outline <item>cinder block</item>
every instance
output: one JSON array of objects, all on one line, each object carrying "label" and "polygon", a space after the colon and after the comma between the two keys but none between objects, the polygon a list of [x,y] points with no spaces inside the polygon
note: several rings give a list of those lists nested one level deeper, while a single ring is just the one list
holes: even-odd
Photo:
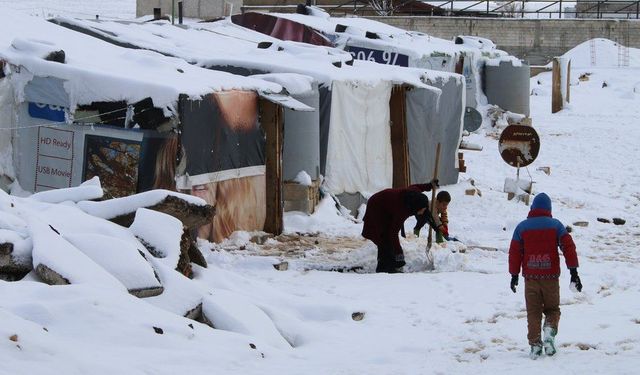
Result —
[{"label": "cinder block", "polygon": [[319,201],[319,194],[318,181],[314,181],[311,186],[303,185],[293,182],[285,182],[283,186],[283,191],[284,211],[301,211],[310,214],[314,212],[315,208]]},{"label": "cinder block", "polygon": [[309,214],[313,213],[315,209],[315,205],[312,201],[304,200],[285,200],[283,208],[285,212],[294,211],[298,211],[303,212]]}]

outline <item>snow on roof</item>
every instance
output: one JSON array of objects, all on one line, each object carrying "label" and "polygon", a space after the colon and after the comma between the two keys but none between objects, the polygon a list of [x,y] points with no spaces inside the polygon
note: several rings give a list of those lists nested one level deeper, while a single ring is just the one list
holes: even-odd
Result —
[{"label": "snow on roof", "polygon": [[292,73],[271,73],[267,74],[260,74],[252,75],[251,77],[260,79],[276,83],[286,88],[291,95],[299,95],[311,92],[313,89],[313,78],[308,76]]},{"label": "snow on roof", "polygon": [[[359,42],[371,45],[377,45],[381,48],[387,48],[391,47],[402,53],[415,58],[419,58],[437,53],[444,53],[452,56],[463,50],[472,50],[467,46],[457,45],[453,42],[420,33],[410,32],[370,19],[351,17],[328,17],[304,15],[293,13],[268,13],[270,15],[291,20],[306,25],[323,32],[338,37],[334,42],[339,45],[351,44]],[[336,27],[340,24],[349,27],[342,33],[335,32]],[[366,38],[366,32],[374,32],[380,39]]]},{"label": "snow on roof", "polygon": [[[18,92],[35,76],[56,77],[65,80],[65,89],[69,94],[72,110],[78,105],[87,104],[96,101],[119,101],[136,102],[151,96],[156,107],[175,112],[178,96],[184,94],[196,98],[215,91],[237,89],[276,93],[282,90],[281,86],[273,83],[195,67],[180,59],[162,56],[153,52],[122,48],[37,18],[10,11],[0,24],[0,58],[22,68],[11,78]],[[66,64],[43,60],[50,52],[64,50]]]},{"label": "snow on roof", "polygon": [[[341,67],[334,66],[334,62],[347,60],[344,52],[330,48],[277,40],[262,34],[237,26],[226,20],[217,22],[192,24],[189,28],[172,25],[166,21],[142,23],[103,21],[58,18],[56,22],[66,23],[86,29],[120,43],[127,43],[166,54],[180,57],[191,63],[204,67],[223,66],[241,67],[275,73],[295,73],[312,77],[320,83],[326,83],[336,80],[346,80],[372,84],[385,80],[391,80],[395,83],[410,84],[417,87],[430,88],[423,84],[423,74],[418,71],[398,71],[391,77],[383,76],[377,66],[372,66],[354,68],[343,63]],[[261,40],[273,43],[263,48],[257,48]]]}]

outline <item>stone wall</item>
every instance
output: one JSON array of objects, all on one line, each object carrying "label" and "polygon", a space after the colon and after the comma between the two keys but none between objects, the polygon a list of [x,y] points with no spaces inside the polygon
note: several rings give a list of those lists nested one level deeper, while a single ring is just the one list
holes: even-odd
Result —
[{"label": "stone wall", "polygon": [[499,48],[528,61],[531,65],[545,64],[554,56],[559,56],[579,44],[593,38],[606,38],[634,48],[640,48],[640,20],[630,20],[546,19],[469,18],[457,17],[371,17],[371,18],[403,29],[422,32],[438,37],[450,40],[459,35],[471,35],[485,37],[494,41]]}]

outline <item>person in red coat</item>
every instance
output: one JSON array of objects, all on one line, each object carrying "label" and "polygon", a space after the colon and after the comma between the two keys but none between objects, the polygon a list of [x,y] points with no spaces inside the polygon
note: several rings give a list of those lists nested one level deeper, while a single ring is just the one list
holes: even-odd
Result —
[{"label": "person in red coat", "polygon": [[424,213],[429,205],[428,197],[421,192],[428,191],[437,186],[437,179],[429,183],[412,185],[406,188],[385,189],[374,194],[368,199],[364,220],[362,235],[376,244],[378,248],[378,261],[376,272],[382,272],[395,273],[406,264],[404,258],[404,253],[399,241],[398,234],[403,227],[404,221],[411,216]]},{"label": "person in red coat", "polygon": [[[556,351],[554,340],[557,333],[560,316],[559,302],[560,298],[559,289],[560,263],[558,248],[563,252],[566,265],[570,271],[571,277],[570,282],[578,291],[582,291],[582,285],[577,272],[578,259],[574,242],[564,225],[558,220],[552,217],[551,201],[546,193],[538,193],[533,201],[527,219],[519,223],[514,231],[509,250],[509,271],[511,275],[511,289],[515,294],[518,283],[518,275],[521,269],[525,283],[525,297],[528,325],[528,340],[531,347],[530,356],[534,359],[542,354],[543,347],[546,355],[553,355]],[[545,337],[541,340],[541,321],[543,313],[545,317],[543,332]]]}]

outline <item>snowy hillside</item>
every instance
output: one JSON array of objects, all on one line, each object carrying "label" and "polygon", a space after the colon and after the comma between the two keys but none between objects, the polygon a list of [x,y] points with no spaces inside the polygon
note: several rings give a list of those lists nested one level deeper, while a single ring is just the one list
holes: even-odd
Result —
[{"label": "snowy hillside", "polygon": [[624,66],[636,68],[640,67],[640,49],[634,48],[628,48],[610,40],[601,38],[597,38],[589,41],[584,42],[568,51],[564,56],[571,59],[573,68],[588,68],[593,67],[606,68]]}]

